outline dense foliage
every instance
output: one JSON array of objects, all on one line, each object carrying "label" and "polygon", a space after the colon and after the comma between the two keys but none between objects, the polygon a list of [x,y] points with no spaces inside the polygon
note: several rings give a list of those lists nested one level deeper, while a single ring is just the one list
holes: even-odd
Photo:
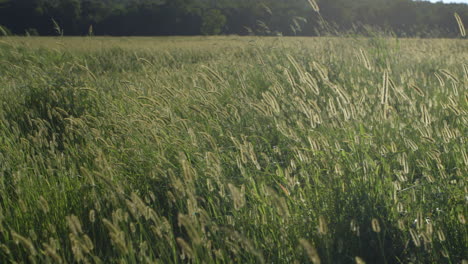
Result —
[{"label": "dense foliage", "polygon": [[468,44],[466,40],[408,40],[373,38],[247,38],[237,37],[204,38],[25,38],[7,37],[0,41],[0,183],[0,263],[308,263],[466,263],[468,236],[466,225],[467,209],[468,141]]},{"label": "dense foliage", "polygon": [[[0,24],[11,30],[14,34],[51,35],[64,33],[68,35],[85,35],[89,33],[100,35],[188,35],[211,34],[302,35],[310,36],[336,33],[334,32],[366,33],[369,26],[382,30],[395,33],[400,36],[441,37],[457,37],[457,24],[453,16],[455,12],[459,13],[462,19],[468,20],[468,4],[446,4],[407,0],[325,0],[317,1],[320,8],[320,14],[312,9],[308,0],[0,0]],[[58,32],[53,20],[64,30]]]}]

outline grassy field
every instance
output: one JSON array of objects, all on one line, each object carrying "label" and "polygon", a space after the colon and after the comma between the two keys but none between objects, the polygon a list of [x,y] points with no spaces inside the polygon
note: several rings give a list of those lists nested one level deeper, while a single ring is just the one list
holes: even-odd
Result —
[{"label": "grassy field", "polygon": [[250,38],[232,37],[204,38],[0,38],[0,263],[308,263],[467,263],[468,231],[466,222],[468,197],[468,41],[373,38]]}]

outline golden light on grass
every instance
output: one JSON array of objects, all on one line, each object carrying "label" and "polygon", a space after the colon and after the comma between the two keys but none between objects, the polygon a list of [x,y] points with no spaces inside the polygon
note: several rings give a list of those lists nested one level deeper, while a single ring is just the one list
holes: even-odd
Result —
[{"label": "golden light on grass", "polygon": [[366,264],[366,262],[360,257],[356,256],[355,259],[355,263],[358,264]]},{"label": "golden light on grass", "polygon": [[463,182],[468,159],[465,129],[468,124],[466,103],[467,55],[463,40],[393,39],[376,36],[371,38],[263,38],[226,37],[208,38],[186,37],[164,38],[3,38],[0,44],[0,108],[0,190],[3,203],[0,207],[0,231],[6,239],[0,241],[0,262],[99,262],[111,261],[153,263],[193,262],[198,263],[232,262],[313,263],[369,262],[386,263],[398,262],[394,255],[410,261],[415,255],[421,263],[460,262],[455,257],[465,249],[453,241],[463,241],[462,225],[466,225],[466,214],[449,213],[464,201],[468,188]]}]

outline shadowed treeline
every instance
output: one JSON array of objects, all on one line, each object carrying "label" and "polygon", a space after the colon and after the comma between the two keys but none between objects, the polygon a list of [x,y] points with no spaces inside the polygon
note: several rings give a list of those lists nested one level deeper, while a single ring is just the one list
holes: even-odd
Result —
[{"label": "shadowed treeline", "polygon": [[15,34],[46,35],[64,34],[69,35],[85,35],[89,34],[104,35],[201,35],[234,34],[245,35],[249,34],[262,35],[291,35],[314,36],[328,34],[361,33],[369,32],[371,28],[394,33],[399,36],[424,37],[458,37],[458,27],[453,13],[458,13],[465,22],[468,17],[468,4],[433,4],[428,2],[405,0],[317,0],[320,10],[312,10],[310,1],[304,0],[127,0],[0,0],[0,23],[7,32]]}]

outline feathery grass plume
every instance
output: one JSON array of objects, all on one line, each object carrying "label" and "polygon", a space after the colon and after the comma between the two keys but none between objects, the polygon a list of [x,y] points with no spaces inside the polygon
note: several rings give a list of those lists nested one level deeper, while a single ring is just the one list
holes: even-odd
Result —
[{"label": "feathery grass plume", "polygon": [[295,89],[297,85],[292,74],[291,73],[288,69],[284,67],[283,70],[284,76],[285,74],[290,85],[293,90],[293,92],[297,92],[296,91]]},{"label": "feathery grass plume", "polygon": [[320,90],[318,86],[317,81],[309,72],[305,72],[305,78],[307,86],[310,88],[315,95],[319,95],[320,94]]},{"label": "feathery grass plume", "polygon": [[407,228],[406,227],[404,220],[400,219],[398,221],[398,228],[403,231]]},{"label": "feathery grass plume", "polygon": [[420,237],[422,237],[425,247],[429,244],[431,244],[433,241],[431,236],[425,232],[421,232],[420,235]]},{"label": "feathery grass plume", "polygon": [[361,257],[357,256],[355,258],[355,263],[358,264],[366,264],[366,263]]},{"label": "feathery grass plume", "polygon": [[365,51],[361,48],[360,49],[360,54],[364,63],[365,68],[369,70],[370,71],[372,71],[372,67],[369,60],[367,55]]},{"label": "feathery grass plume", "polygon": [[73,215],[71,215],[66,217],[67,223],[71,232],[76,235],[81,234],[82,232],[82,227],[80,222],[77,216]]},{"label": "feathery grass plume", "polygon": [[88,253],[92,250],[94,249],[94,245],[91,239],[88,235],[86,235],[86,234],[82,236],[83,244],[88,250]]},{"label": "feathery grass plume", "polygon": [[[258,32],[265,35],[270,35],[272,32],[266,22],[261,20],[257,20],[257,25],[259,29],[257,29],[257,33]],[[261,57],[257,57],[257,58],[261,64],[265,64],[263,62],[263,58]]]},{"label": "feathery grass plume", "polygon": [[395,176],[397,177],[398,181],[403,182],[409,181],[408,180],[408,178],[402,173],[404,172],[402,172],[398,171],[400,172],[395,172]]},{"label": "feathery grass plume", "polygon": [[388,71],[384,71],[383,78],[383,84],[381,92],[381,103],[382,105],[386,105],[388,101],[389,79],[389,75]]},{"label": "feathery grass plume", "polygon": [[461,114],[461,110],[457,108],[458,104],[453,97],[449,97],[450,104],[447,105],[448,108],[453,111],[456,116],[460,116]]},{"label": "feathery grass plume", "polygon": [[457,77],[452,73],[448,70],[446,69],[442,69],[438,71],[440,72],[444,75],[449,79],[456,83],[459,83],[459,81]]},{"label": "feathery grass plume", "polygon": [[101,206],[101,202],[97,201],[94,203],[94,207],[98,213],[99,212],[100,212],[102,208]]},{"label": "feathery grass plume", "polygon": [[[179,214],[178,217],[178,222],[179,226],[183,226],[185,228],[192,243],[197,246],[202,245],[204,241],[203,231],[201,229],[197,220],[190,216],[196,214],[194,211],[193,213],[189,211],[190,215]],[[190,210],[193,211],[195,210]]]},{"label": "feathery grass plume", "polygon": [[412,140],[408,138],[404,137],[406,138],[403,138],[403,140],[405,144],[405,146],[409,148],[413,151],[415,151],[419,149],[418,145]]},{"label": "feathery grass plume", "polygon": [[[98,79],[95,75],[88,67],[89,66],[82,65],[78,63],[76,63],[76,67],[77,66],[82,69],[86,71],[96,82]],[[88,88],[81,88],[81,90],[86,90],[96,92],[92,89]]]},{"label": "feathery grass plume", "polygon": [[322,65],[315,61],[313,61],[311,65],[311,67],[317,71],[322,81],[329,81],[328,72],[328,71],[325,66]]},{"label": "feathery grass plume", "polygon": [[314,113],[310,107],[302,100],[299,100],[298,102],[298,106],[299,110],[307,116],[307,118],[311,119],[312,118]]},{"label": "feathery grass plume", "polygon": [[310,260],[313,264],[320,264],[321,262],[320,258],[317,251],[315,247],[308,242],[308,241],[304,239],[300,239],[299,241],[303,248],[305,249],[308,256]]},{"label": "feathery grass plume", "polygon": [[257,170],[261,170],[261,167],[258,161],[253,145],[249,141],[247,146],[248,152],[248,154],[251,160],[255,166]]},{"label": "feathery grass plume", "polygon": [[402,93],[402,90],[395,84],[393,80],[389,77],[389,87],[393,89],[393,90],[399,94],[400,93]]},{"label": "feathery grass plume", "polygon": [[411,228],[410,230],[410,234],[413,242],[416,247],[420,247],[421,245],[421,243],[419,237],[417,233],[414,229]]},{"label": "feathery grass plume", "polygon": [[418,213],[417,211],[416,226],[417,230],[421,230],[424,226],[424,221],[423,214],[420,210]]},{"label": "feathery grass plume", "polygon": [[315,0],[308,0],[309,3],[312,8],[315,12],[319,13],[320,11],[319,7]]},{"label": "feathery grass plume", "polygon": [[263,93],[262,92],[262,96],[266,104],[271,108],[272,112],[277,114],[280,113],[281,110],[279,105],[277,101],[273,95],[268,91]]},{"label": "feathery grass plume", "polygon": [[195,258],[194,257],[194,254],[192,249],[190,245],[182,238],[179,237],[175,239],[185,254],[191,259]]},{"label": "feathery grass plume", "polygon": [[461,213],[460,213],[456,216],[458,216],[458,221],[459,219],[460,224],[464,225],[466,224],[466,220],[463,214]]},{"label": "feathery grass plume", "polygon": [[318,230],[320,234],[325,235],[328,233],[328,227],[327,222],[325,218],[326,217],[320,216],[319,217],[319,223]]},{"label": "feathery grass plume", "polygon": [[54,263],[58,263],[59,264],[63,263],[63,261],[59,254],[57,253],[56,249],[52,246],[46,243],[43,243],[44,248],[43,253],[44,255],[49,257]]},{"label": "feathery grass plume", "polygon": [[381,103],[383,106],[383,115],[384,119],[387,119],[388,106],[389,88],[389,74],[387,70],[385,70],[383,76],[383,84],[381,94]]},{"label": "feathery grass plume", "polygon": [[94,208],[93,210],[92,208],[89,212],[89,219],[91,223],[94,223],[96,219],[95,215],[96,215]]},{"label": "feathery grass plume", "polygon": [[263,7],[264,11],[270,15],[273,15],[273,13],[270,7],[268,6],[264,3],[263,4],[262,2],[261,7]]},{"label": "feathery grass plume", "polygon": [[11,255],[12,254],[10,250],[5,244],[1,243],[0,245],[0,249],[3,253],[7,255]]},{"label": "feathery grass plume", "polygon": [[88,29],[88,36],[94,36],[94,34],[93,25],[90,25]]},{"label": "feathery grass plume", "polygon": [[37,251],[34,246],[30,239],[26,238],[13,231],[11,231],[11,235],[13,240],[17,245],[20,244],[29,251],[29,252],[32,256],[36,256],[37,255]]},{"label": "feathery grass plume", "polygon": [[28,208],[26,204],[23,199],[20,199],[18,202],[19,207],[23,213],[27,213],[28,212]]},{"label": "feathery grass plume", "polygon": [[223,83],[225,82],[224,78],[222,78],[220,73],[216,70],[212,68],[205,65],[200,66],[208,71],[208,73],[209,73],[216,79],[217,79],[219,83]]},{"label": "feathery grass plume", "polygon": [[290,196],[290,192],[286,189],[287,188],[282,185],[283,184],[278,183],[279,186],[284,193],[288,196]]},{"label": "feathery grass plume", "polygon": [[444,87],[445,86],[445,82],[441,76],[436,72],[434,72],[434,74],[436,77],[440,85],[440,86]]},{"label": "feathery grass plume", "polygon": [[420,88],[414,84],[410,84],[409,87],[411,88],[419,94],[419,95],[424,97],[425,95],[421,88]]},{"label": "feathery grass plume", "polygon": [[432,235],[434,232],[432,221],[428,221],[426,224],[426,232],[429,236],[433,236]]},{"label": "feathery grass plume", "polygon": [[337,114],[336,106],[335,105],[334,100],[331,96],[328,100],[328,104],[327,106],[329,114],[329,115],[334,116],[338,115]]},{"label": "feathery grass plume", "polygon": [[106,227],[108,229],[112,244],[121,252],[125,254],[128,252],[128,248],[125,241],[125,233],[121,230],[119,229],[117,225],[115,225],[110,221],[106,219],[101,220]]},{"label": "feathery grass plume", "polygon": [[450,258],[450,255],[446,248],[444,248],[440,250],[440,254],[441,253],[443,257],[448,258],[446,259]]},{"label": "feathery grass plume", "polygon": [[86,256],[90,254],[94,247],[94,246],[91,240],[87,235],[81,236],[76,235],[70,232],[69,237],[70,241],[74,258],[74,260],[78,262],[78,263],[86,260],[87,258]]},{"label": "feathery grass plume", "polygon": [[458,14],[459,13],[454,13],[454,16],[458,24],[460,33],[462,37],[466,37],[466,33],[465,28],[463,22],[461,18]]},{"label": "feathery grass plume", "polygon": [[286,218],[289,217],[290,213],[289,210],[288,205],[285,198],[283,197],[278,197],[276,193],[275,194],[275,198],[274,202],[276,206],[278,214],[279,215]]},{"label": "feathery grass plume", "polygon": [[424,124],[425,126],[429,126],[431,123],[431,118],[428,111],[426,106],[425,104],[421,104],[421,120]]},{"label": "feathery grass plume", "polygon": [[290,62],[293,67],[298,75],[299,75],[300,80],[302,83],[305,82],[306,77],[305,76],[305,71],[298,63],[290,54],[287,54],[287,58]]},{"label": "feathery grass plume", "polygon": [[465,149],[462,149],[461,151],[463,159],[465,166],[468,166],[468,155]]},{"label": "feathery grass plume", "polygon": [[[332,90],[338,94],[338,96],[342,99],[345,104],[349,104],[350,102],[350,97],[343,88],[338,85],[334,84],[331,82],[330,81],[326,81],[327,86],[328,86],[333,89]],[[337,101],[339,102],[338,99]]]},{"label": "feathery grass plume", "polygon": [[59,35],[62,36],[64,35],[64,31],[63,30],[60,26],[55,19],[52,18],[52,20],[54,27],[55,32]]},{"label": "feathery grass plume", "polygon": [[468,79],[468,64],[463,64],[463,68],[464,74],[465,79]]},{"label": "feathery grass plume", "polygon": [[377,233],[380,233],[381,232],[381,228],[379,222],[376,218],[373,218],[371,222],[372,226],[372,230]]},{"label": "feathery grass plume", "polygon": [[38,200],[39,205],[42,210],[44,213],[48,213],[50,210],[49,204],[48,203],[42,195],[41,195]]}]

